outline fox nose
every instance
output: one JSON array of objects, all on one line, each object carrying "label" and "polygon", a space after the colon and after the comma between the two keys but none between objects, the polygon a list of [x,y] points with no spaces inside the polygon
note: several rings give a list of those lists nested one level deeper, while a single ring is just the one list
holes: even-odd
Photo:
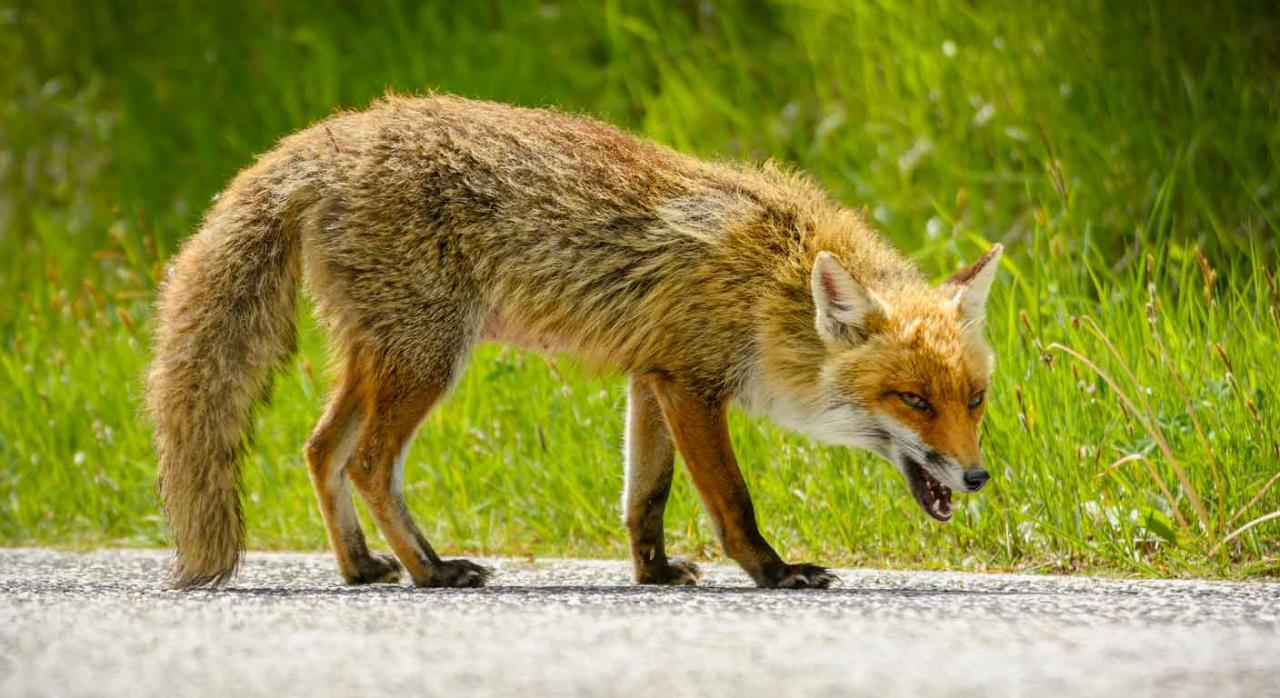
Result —
[{"label": "fox nose", "polygon": [[983,469],[976,469],[965,472],[963,476],[963,480],[970,492],[976,492],[983,488],[990,477],[988,473]]}]

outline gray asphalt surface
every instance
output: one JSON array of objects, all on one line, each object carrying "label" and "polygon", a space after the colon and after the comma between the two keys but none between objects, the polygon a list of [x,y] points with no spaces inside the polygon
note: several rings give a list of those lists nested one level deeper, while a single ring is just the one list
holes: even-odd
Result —
[{"label": "gray asphalt surface", "polygon": [[703,588],[657,589],[631,586],[625,562],[486,560],[498,570],[490,587],[476,590],[420,590],[409,587],[342,587],[328,555],[252,554],[231,589],[215,592],[169,592],[160,588],[166,553],[109,551],[87,554],[0,549],[0,696],[149,695],[275,696],[422,695],[1042,695],[1280,695],[1280,583],[1134,582],[1074,578],[842,570],[837,588],[820,591],[760,591],[733,567],[709,564]]}]

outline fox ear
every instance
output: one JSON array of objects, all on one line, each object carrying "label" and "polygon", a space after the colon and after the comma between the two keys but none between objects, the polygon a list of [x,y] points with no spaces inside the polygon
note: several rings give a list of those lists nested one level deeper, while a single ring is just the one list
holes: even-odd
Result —
[{"label": "fox ear", "polygon": [[1003,248],[1000,243],[993,245],[987,253],[964,270],[958,272],[948,279],[947,284],[958,287],[958,292],[951,302],[955,304],[962,320],[967,322],[982,323],[985,318],[985,305],[996,273]]},{"label": "fox ear", "polygon": [[812,294],[816,310],[816,327],[823,340],[829,343],[856,344],[866,339],[870,332],[870,320],[874,317],[887,317],[889,310],[884,301],[851,276],[831,253],[824,251],[818,253],[813,267],[811,279]]}]

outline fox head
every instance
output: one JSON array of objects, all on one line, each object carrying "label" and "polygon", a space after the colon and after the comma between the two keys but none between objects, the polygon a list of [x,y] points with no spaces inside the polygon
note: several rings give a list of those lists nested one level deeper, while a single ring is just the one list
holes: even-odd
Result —
[{"label": "fox head", "polygon": [[983,336],[986,302],[1003,248],[997,244],[979,260],[939,286],[877,292],[851,275],[830,252],[819,252],[813,265],[811,280],[816,329],[826,351],[820,371],[818,410],[807,430],[825,441],[863,447],[890,461],[903,473],[917,501],[929,516],[944,522],[951,517],[951,491],[977,492],[988,480],[979,447],[978,430],[985,406],[993,359]]}]

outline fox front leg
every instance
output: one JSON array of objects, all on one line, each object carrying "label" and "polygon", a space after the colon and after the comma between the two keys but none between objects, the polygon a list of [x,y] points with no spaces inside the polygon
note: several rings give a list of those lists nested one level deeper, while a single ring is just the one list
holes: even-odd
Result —
[{"label": "fox front leg", "polygon": [[836,579],[825,567],[809,564],[787,564],[770,546],[758,529],[750,496],[734,455],[727,424],[727,406],[723,400],[708,400],[690,391],[665,375],[651,376],[649,382],[676,446],[683,457],[695,486],[713,520],[725,550],[753,579],[758,586],[769,588],[826,588]]},{"label": "fox front leg", "polygon": [[697,566],[686,560],[668,558],[665,553],[663,519],[672,481],[674,461],[674,445],[653,390],[643,377],[633,377],[629,383],[626,434],[626,481],[623,499],[623,514],[630,541],[635,580],[641,584],[678,585],[695,585],[702,574]]}]

